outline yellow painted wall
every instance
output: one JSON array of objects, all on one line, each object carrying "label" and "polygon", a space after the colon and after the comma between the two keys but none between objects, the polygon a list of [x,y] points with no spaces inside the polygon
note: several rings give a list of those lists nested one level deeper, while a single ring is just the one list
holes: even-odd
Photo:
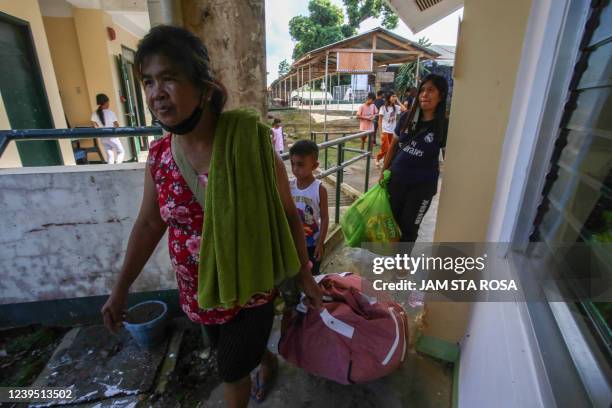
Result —
[{"label": "yellow painted wall", "polygon": [[90,118],[91,114],[90,107],[90,99],[85,76],[73,17],[43,17],[45,29],[56,75],[64,110],[69,122],[72,127],[83,126],[91,126]]},{"label": "yellow painted wall", "polygon": [[[82,61],[83,70],[89,99],[88,103],[89,115],[97,108],[95,101],[95,94],[104,93],[110,98],[110,107],[117,115],[120,126],[125,126],[127,122],[123,105],[120,100],[121,92],[120,78],[116,61],[116,56],[122,53],[122,45],[136,51],[139,38],[128,32],[114,23],[110,15],[101,10],[91,9],[74,8],[73,12],[75,29]],[[128,138],[120,138],[126,151],[126,159],[131,156],[131,144]],[[116,36],[115,40],[110,40],[107,33],[107,27],[111,27],[115,30]]]},{"label": "yellow painted wall", "polygon": [[108,95],[110,99],[110,109],[117,113],[118,109],[118,95],[113,80],[112,71],[115,67],[110,64],[109,53],[109,47],[107,43],[107,38],[105,17],[107,14],[100,10],[93,9],[73,8],[74,23],[82,61],[83,70],[87,86],[87,90],[89,97],[88,103],[90,115],[97,108],[95,101],[95,95],[99,93],[104,93]]},{"label": "yellow painted wall", "polygon": [[[72,126],[90,126],[91,112],[96,109],[95,98],[96,93],[106,93],[111,100],[110,109],[117,113],[120,125],[126,125],[123,105],[120,101],[120,86],[115,57],[122,53],[122,45],[135,51],[140,39],[114,23],[111,16],[100,10],[73,8],[75,17],[43,17],[53,59],[65,111]],[[116,39],[111,41],[106,32],[106,27],[112,27],[116,33]],[[88,49],[82,55],[81,46]]]},{"label": "yellow painted wall", "polygon": [[[7,147],[0,159],[0,168],[7,168],[22,167],[22,163],[15,143],[11,142]],[[10,129],[10,124],[4,104],[2,96],[0,91],[0,129]]]},{"label": "yellow painted wall", "polygon": [[[435,234],[435,240],[439,242],[483,242],[486,237],[496,184],[503,143],[512,102],[516,75],[520,61],[521,52],[531,4],[531,0],[465,0],[463,17],[457,47],[454,86],[447,147]],[[455,342],[459,341],[465,333],[470,313],[471,305],[467,303],[426,302],[426,326],[424,334]]]},{"label": "yellow painted wall", "polygon": [[[39,6],[37,0],[0,0],[0,11],[12,16],[29,22],[39,63],[54,124],[56,128],[65,128],[66,124],[55,73],[50,53],[47,44],[47,39]],[[64,140],[59,143],[64,162],[64,164],[75,164],[74,157],[70,141]],[[0,167],[5,167],[4,161],[0,157]]]}]

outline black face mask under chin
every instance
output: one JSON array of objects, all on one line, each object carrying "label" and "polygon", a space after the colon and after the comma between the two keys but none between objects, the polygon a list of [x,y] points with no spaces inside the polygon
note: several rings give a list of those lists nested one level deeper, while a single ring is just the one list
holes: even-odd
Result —
[{"label": "black face mask under chin", "polygon": [[191,132],[198,124],[203,113],[203,109],[199,104],[194,110],[190,116],[181,122],[173,126],[169,126],[160,121],[159,122],[163,129],[171,133],[181,135]]}]

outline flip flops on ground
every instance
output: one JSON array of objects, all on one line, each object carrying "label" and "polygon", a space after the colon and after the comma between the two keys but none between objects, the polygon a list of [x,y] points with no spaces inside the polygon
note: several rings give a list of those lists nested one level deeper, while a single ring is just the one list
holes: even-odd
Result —
[{"label": "flip flops on ground", "polygon": [[262,403],[266,398],[277,375],[278,369],[278,361],[275,357],[274,362],[270,368],[268,373],[267,378],[264,379],[261,365],[256,369],[253,381],[253,386],[251,390],[251,398],[258,403]]}]

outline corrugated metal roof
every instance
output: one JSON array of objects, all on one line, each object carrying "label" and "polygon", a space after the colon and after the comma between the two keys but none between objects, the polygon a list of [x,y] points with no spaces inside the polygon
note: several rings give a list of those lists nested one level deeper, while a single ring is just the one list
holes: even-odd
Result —
[{"label": "corrugated metal roof", "polygon": [[[300,60],[305,59],[328,49],[335,48],[341,48],[348,43],[351,43],[357,40],[361,37],[364,40],[370,40],[373,33],[383,33],[403,43],[407,43],[410,46],[436,57],[438,53],[434,50],[421,46],[417,43],[400,36],[382,27],[378,27],[368,31],[319,48],[310,51],[300,56],[293,65],[296,65]],[[390,45],[393,47],[398,47],[394,45]],[[359,47],[350,47],[354,49]]]},{"label": "corrugated metal roof", "polygon": [[[314,79],[316,75],[320,76],[323,69],[320,67],[328,51],[332,49],[345,49],[349,51],[352,49],[371,49],[374,36],[377,38],[376,49],[380,51],[388,50],[388,53],[382,52],[373,53],[374,69],[379,66],[399,62],[407,62],[418,57],[414,55],[398,53],[397,51],[413,51],[416,53],[422,53],[422,59],[435,59],[439,57],[440,53],[430,48],[424,47],[413,41],[407,39],[381,27],[376,28],[365,32],[305,53],[301,56],[292,64],[290,72],[272,82],[271,87],[275,86],[278,82],[296,74],[298,67],[302,67],[314,61],[313,67],[315,71]],[[330,74],[335,73],[336,59],[336,54],[332,52],[328,57],[330,64],[329,69]]]}]

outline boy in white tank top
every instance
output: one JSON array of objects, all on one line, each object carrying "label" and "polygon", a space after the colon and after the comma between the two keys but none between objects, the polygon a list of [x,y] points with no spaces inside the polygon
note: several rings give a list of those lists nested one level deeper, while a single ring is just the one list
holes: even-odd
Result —
[{"label": "boy in white tank top", "polygon": [[318,274],[324,251],[324,243],[328,228],[329,221],[328,212],[328,200],[327,191],[320,181],[314,177],[313,172],[318,166],[318,146],[310,140],[299,140],[289,149],[292,169],[295,178],[290,180],[291,192],[304,228],[309,257],[313,265],[312,272],[314,276]]}]

